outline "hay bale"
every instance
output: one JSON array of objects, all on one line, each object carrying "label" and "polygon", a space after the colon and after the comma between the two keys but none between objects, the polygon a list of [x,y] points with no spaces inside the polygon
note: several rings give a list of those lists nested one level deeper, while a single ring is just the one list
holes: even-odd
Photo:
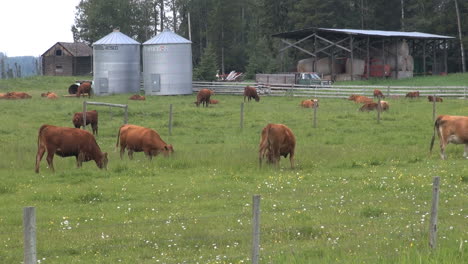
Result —
[{"label": "hay bale", "polygon": [[395,48],[397,51],[397,55],[400,56],[406,56],[410,55],[409,52],[409,47],[407,42],[404,40],[402,41],[398,41],[400,42],[390,44],[386,49],[387,53],[389,53],[395,55]]},{"label": "hay bale", "polygon": [[297,72],[313,72],[314,70],[314,68],[315,58],[312,57],[310,58],[303,59],[298,61],[297,66]]},{"label": "hay bale", "polygon": [[414,70],[414,60],[412,56],[410,55],[409,55],[405,57],[406,63],[406,70],[409,71],[413,72]]},{"label": "hay bale", "polygon": [[[365,61],[361,59],[354,58],[353,61],[353,74],[356,75],[363,75],[365,70]],[[346,61],[345,72],[347,74],[351,74],[351,60],[349,57]]]},{"label": "hay bale", "polygon": [[[406,56],[397,56],[398,64],[398,71],[406,71],[407,67],[407,65]],[[395,71],[395,56],[389,56],[385,58],[386,60],[386,64],[389,64],[391,68],[392,71]]]}]

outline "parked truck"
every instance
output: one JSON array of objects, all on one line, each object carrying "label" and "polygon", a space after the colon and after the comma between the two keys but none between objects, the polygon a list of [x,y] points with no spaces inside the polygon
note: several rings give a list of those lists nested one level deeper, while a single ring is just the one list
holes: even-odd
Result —
[{"label": "parked truck", "polygon": [[266,74],[256,74],[256,83],[269,84],[292,84],[313,85],[329,85],[332,83],[327,80],[323,80],[317,73],[313,72],[294,72],[290,73]]}]

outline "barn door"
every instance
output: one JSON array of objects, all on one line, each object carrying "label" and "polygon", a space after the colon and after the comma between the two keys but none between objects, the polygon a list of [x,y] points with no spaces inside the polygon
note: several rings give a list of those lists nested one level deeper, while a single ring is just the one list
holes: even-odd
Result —
[{"label": "barn door", "polygon": [[151,91],[154,92],[160,92],[161,87],[160,82],[160,74],[151,74]]},{"label": "barn door", "polygon": [[109,92],[108,78],[98,78],[98,88],[99,94],[104,94]]}]

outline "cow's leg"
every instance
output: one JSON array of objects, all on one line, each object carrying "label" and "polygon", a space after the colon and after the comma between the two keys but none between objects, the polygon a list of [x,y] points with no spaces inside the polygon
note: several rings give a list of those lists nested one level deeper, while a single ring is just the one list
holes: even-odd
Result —
[{"label": "cow's leg", "polygon": [[132,160],[133,158],[133,152],[135,152],[131,149],[129,149],[128,152],[129,159]]},{"label": "cow's leg", "polygon": [[121,145],[120,152],[120,158],[123,159],[123,156],[125,152],[125,145]]},{"label": "cow's leg", "polygon": [[83,162],[85,157],[83,152],[80,152],[76,157],[77,164],[77,168],[83,167],[82,166],[82,162]]},{"label": "cow's leg", "polygon": [[440,153],[441,159],[445,160],[447,157],[445,151],[445,150],[447,143],[446,144],[445,139],[441,138],[440,141],[440,148],[441,152]]},{"label": "cow's leg", "polygon": [[291,151],[290,154],[290,158],[289,156],[291,167],[291,169],[294,169],[294,151]]},{"label": "cow's leg", "polygon": [[95,133],[96,137],[98,135],[97,124],[92,124],[93,136]]},{"label": "cow's leg", "polygon": [[44,146],[39,146],[38,151],[36,156],[36,160],[35,171],[37,173],[39,173],[40,162],[42,159],[46,149],[45,148]]},{"label": "cow's leg", "polygon": [[55,172],[53,164],[53,159],[55,152],[55,150],[51,151],[49,148],[47,151],[48,152],[46,160],[47,160],[49,167],[52,171],[53,172]]},{"label": "cow's leg", "polygon": [[465,144],[463,157],[468,158],[468,144]]}]

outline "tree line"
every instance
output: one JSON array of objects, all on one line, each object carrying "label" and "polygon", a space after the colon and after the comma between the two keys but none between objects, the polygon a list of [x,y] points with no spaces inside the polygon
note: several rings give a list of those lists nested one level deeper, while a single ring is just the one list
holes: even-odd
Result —
[{"label": "tree line", "polygon": [[[271,34],[311,27],[362,29],[404,31],[416,31],[456,37],[456,47],[460,47],[453,55],[462,58],[464,47],[468,47],[468,1],[453,0],[289,0],[107,0],[82,0],[76,8],[74,24],[72,30],[75,41],[84,41],[91,44],[111,32],[118,26],[122,32],[140,42],[144,42],[167,28],[192,41],[192,49],[195,78],[213,79],[217,69],[223,74],[232,70],[244,72],[249,76],[261,72],[274,72],[280,70],[280,57],[278,53],[279,39],[271,37]],[[290,64],[306,55],[291,49],[282,57],[282,61]]]},{"label": "tree line", "polygon": [[8,57],[5,53],[0,52],[0,79],[6,79],[26,77],[34,75],[41,75],[41,70],[40,59],[32,56],[26,56]]}]

